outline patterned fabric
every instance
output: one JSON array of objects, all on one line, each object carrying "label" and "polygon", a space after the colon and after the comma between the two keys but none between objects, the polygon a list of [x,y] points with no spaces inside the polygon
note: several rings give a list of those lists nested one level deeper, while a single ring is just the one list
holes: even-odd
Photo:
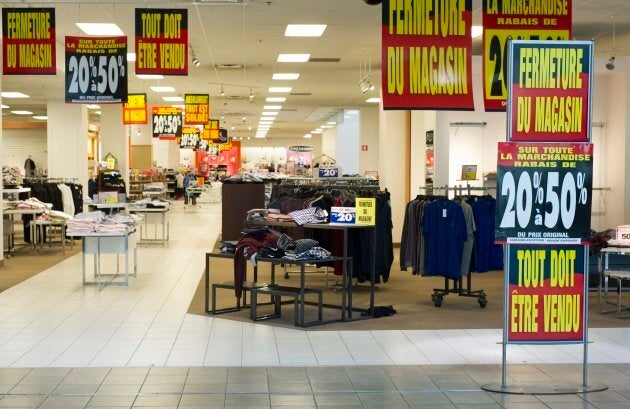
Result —
[{"label": "patterned fabric", "polygon": [[301,253],[291,252],[287,252],[283,258],[287,260],[299,261],[300,260],[318,260],[330,258],[332,254],[327,250],[323,248],[319,247],[314,247],[306,251]]},{"label": "patterned fabric", "polygon": [[302,253],[314,247],[319,247],[319,242],[315,240],[311,239],[299,239],[289,244],[290,245],[286,248],[294,253]]},{"label": "patterned fabric", "polygon": [[326,211],[316,207],[312,207],[302,210],[297,210],[287,214],[292,216],[295,222],[299,225],[310,223],[325,223],[328,215]]}]

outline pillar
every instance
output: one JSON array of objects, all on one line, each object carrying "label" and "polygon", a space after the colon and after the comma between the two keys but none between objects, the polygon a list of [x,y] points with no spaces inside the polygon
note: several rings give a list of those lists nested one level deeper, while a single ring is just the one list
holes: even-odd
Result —
[{"label": "pillar", "polygon": [[129,129],[122,123],[122,109],[120,104],[102,104],[101,109],[100,140],[101,140],[101,157],[103,161],[109,152],[117,159],[117,168],[120,172],[127,187],[129,183]]},{"label": "pillar", "polygon": [[360,137],[359,135],[360,111],[356,109],[348,109],[343,111],[343,120],[337,124],[336,143],[337,161],[343,174],[359,174],[359,167]]}]

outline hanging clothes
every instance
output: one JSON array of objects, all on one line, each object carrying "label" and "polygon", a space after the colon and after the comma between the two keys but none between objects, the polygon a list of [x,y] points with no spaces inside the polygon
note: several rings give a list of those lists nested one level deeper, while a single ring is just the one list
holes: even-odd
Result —
[{"label": "hanging clothes", "polygon": [[461,273],[462,275],[466,275],[470,273],[471,262],[472,254],[473,254],[476,228],[472,206],[462,200],[456,201],[462,208],[467,230],[467,239],[464,245],[462,254]]},{"label": "hanging clothes", "polygon": [[25,177],[34,177],[35,175],[36,166],[34,161],[32,160],[30,156],[25,160],[24,166],[25,172]]},{"label": "hanging clothes", "polygon": [[490,196],[473,196],[469,198],[468,202],[472,207],[476,228],[475,237],[474,262],[473,271],[484,272],[503,269],[503,246],[494,243],[495,223],[496,200]]}]

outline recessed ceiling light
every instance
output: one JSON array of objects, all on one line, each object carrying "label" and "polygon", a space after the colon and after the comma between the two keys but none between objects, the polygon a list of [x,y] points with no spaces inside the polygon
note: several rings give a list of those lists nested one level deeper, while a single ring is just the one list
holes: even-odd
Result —
[{"label": "recessed ceiling light", "polygon": [[471,37],[474,38],[480,37],[483,33],[483,26],[477,25],[473,25],[471,31]]},{"label": "recessed ceiling light", "polygon": [[293,87],[269,87],[268,90],[268,92],[273,93],[287,93],[291,92],[292,88]]},{"label": "recessed ceiling light", "polygon": [[323,125],[319,128],[326,129],[333,128],[333,126],[331,125]]},{"label": "recessed ceiling light", "polygon": [[371,97],[373,98],[368,98],[366,101],[366,102],[371,103],[378,103],[380,102],[380,98],[378,97]]},{"label": "recessed ceiling light", "polygon": [[7,105],[2,104],[2,109],[6,109],[11,108]]},{"label": "recessed ceiling light", "polygon": [[132,62],[136,61],[136,54],[134,53],[127,53],[127,60],[128,62]]},{"label": "recessed ceiling light", "polygon": [[149,88],[155,92],[161,93],[164,92],[175,92],[175,88],[170,86],[152,86]]},{"label": "recessed ceiling light", "polygon": [[162,98],[164,99],[163,100],[167,102],[183,102],[184,100],[184,98],[183,97],[175,96],[166,96]]},{"label": "recessed ceiling light", "polygon": [[266,100],[266,102],[284,102],[286,101],[286,97],[267,97]]},{"label": "recessed ceiling light", "polygon": [[264,125],[272,125],[273,123],[273,121],[259,121],[259,124]]},{"label": "recessed ceiling light", "polygon": [[309,139],[313,137],[312,136],[310,133],[308,133],[304,135],[303,138]]},{"label": "recessed ceiling light", "polygon": [[157,74],[137,74],[136,77],[140,79],[144,79],[148,80],[155,79],[163,79],[164,77],[163,75]]},{"label": "recessed ceiling light", "polygon": [[277,116],[278,114],[278,112],[274,111],[265,111],[260,115],[265,116]]},{"label": "recessed ceiling light", "polygon": [[35,119],[40,120],[46,120],[49,118],[46,116],[41,115],[37,115],[32,117]]},{"label": "recessed ceiling light", "polygon": [[273,80],[296,80],[299,78],[300,74],[298,73],[274,73],[272,77]]},{"label": "recessed ceiling light", "polygon": [[261,139],[266,137],[266,135],[255,135],[255,138]]},{"label": "recessed ceiling light", "polygon": [[0,96],[1,95],[4,98],[29,98],[29,96],[20,92],[1,92]]},{"label": "recessed ceiling light", "polygon": [[86,105],[86,108],[89,109],[100,109],[101,107],[100,105],[90,104]]},{"label": "recessed ceiling light", "polygon": [[109,23],[75,23],[84,33],[88,35],[101,36],[120,36],[124,35],[123,31],[115,24]]},{"label": "recessed ceiling light", "polygon": [[336,122],[334,121],[330,121],[326,123],[329,125],[336,125]]},{"label": "recessed ceiling light", "polygon": [[283,107],[280,105],[264,105],[263,108],[265,110],[279,110]]},{"label": "recessed ceiling light", "polygon": [[279,54],[277,60],[279,62],[307,62],[310,58],[310,54]]},{"label": "recessed ceiling light", "polygon": [[275,121],[276,118],[274,117],[269,116],[269,117],[262,116],[260,119],[260,121],[268,121],[272,122]]},{"label": "recessed ceiling light", "polygon": [[23,110],[15,110],[10,112],[16,115],[32,115],[33,113],[34,112]]},{"label": "recessed ceiling light", "polygon": [[100,111],[94,111],[95,114],[100,116],[102,112]]},{"label": "recessed ceiling light", "polygon": [[290,37],[321,37],[327,26],[328,25],[322,24],[288,24],[285,32],[285,36]]}]

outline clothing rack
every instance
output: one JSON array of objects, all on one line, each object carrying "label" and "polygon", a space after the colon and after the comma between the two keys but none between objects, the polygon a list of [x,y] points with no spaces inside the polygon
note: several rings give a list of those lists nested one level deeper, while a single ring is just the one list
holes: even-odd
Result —
[{"label": "clothing rack", "polygon": [[39,182],[60,183],[75,183],[79,181],[79,179],[77,178],[58,178],[38,177],[29,177],[25,178],[26,181]]},{"label": "clothing rack", "polygon": [[369,187],[379,188],[379,180],[363,177],[344,177],[325,179],[291,177],[280,180],[280,186],[311,186],[315,187],[322,186],[326,187],[330,186],[337,187],[348,187],[352,186]]}]

